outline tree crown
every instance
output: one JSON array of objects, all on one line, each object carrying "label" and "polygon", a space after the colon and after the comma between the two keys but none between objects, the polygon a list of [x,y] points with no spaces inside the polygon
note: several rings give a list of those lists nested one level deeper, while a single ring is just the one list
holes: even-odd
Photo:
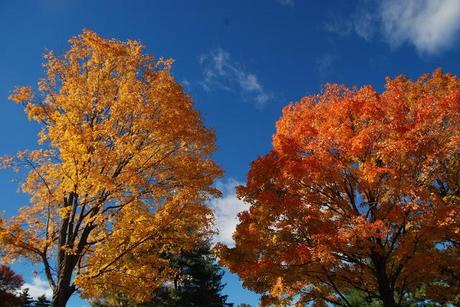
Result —
[{"label": "tree crown", "polygon": [[220,193],[212,186],[213,180],[222,173],[210,157],[215,148],[213,132],[203,125],[198,112],[194,110],[192,100],[170,74],[171,60],[144,55],[140,42],[129,40],[125,42],[102,38],[93,32],[87,30],[70,40],[70,49],[62,57],[49,52],[45,57],[46,76],[38,82],[38,95],[29,87],[17,87],[9,98],[15,102],[22,103],[29,118],[42,124],[39,139],[42,149],[21,152],[15,157],[4,158],[3,163],[8,166],[25,167],[28,173],[21,189],[31,195],[31,205],[22,208],[18,216],[3,221],[0,234],[4,246],[4,260],[11,260],[21,255],[43,263],[51,285],[57,292],[63,279],[89,296],[96,295],[106,287],[116,287],[135,294],[142,299],[147,289],[160,284],[171,268],[159,255],[164,250],[174,251],[191,248],[199,237],[209,233],[213,214],[203,203],[208,197]]},{"label": "tree crown", "polygon": [[[452,75],[438,71],[414,81],[402,76],[387,80],[385,92],[379,94],[370,86],[351,89],[341,85],[328,85],[322,94],[306,97],[286,107],[276,126],[272,151],[253,162],[245,185],[238,188],[239,197],[251,205],[250,209],[240,214],[240,222],[234,234],[236,248],[219,247],[222,263],[239,274],[248,288],[267,294],[267,302],[297,297],[302,301],[311,301],[347,304],[343,291],[352,288],[362,290],[372,298],[381,299],[389,306],[411,291],[415,291],[425,282],[446,278],[442,265],[452,268],[459,264],[450,253],[459,241],[460,225],[458,210],[460,192],[459,177],[460,155],[460,80]],[[455,292],[453,284],[448,287],[430,288],[446,297]]]}]

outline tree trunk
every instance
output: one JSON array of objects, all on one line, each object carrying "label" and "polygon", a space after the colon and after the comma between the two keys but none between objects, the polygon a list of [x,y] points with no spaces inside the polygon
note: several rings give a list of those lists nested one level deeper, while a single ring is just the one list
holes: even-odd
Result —
[{"label": "tree trunk", "polygon": [[379,279],[379,290],[381,298],[385,307],[395,307],[397,306],[396,302],[394,298],[394,294],[392,290],[388,285],[388,283],[382,282]]},{"label": "tree trunk", "polygon": [[[58,274],[56,286],[54,286],[51,307],[65,307],[70,297],[75,291],[75,287],[71,283],[73,270],[77,262],[76,256],[65,253],[64,247],[69,243],[74,244],[71,241],[71,234],[74,229],[69,229],[69,222],[71,223],[74,221],[69,221],[69,217],[63,218],[63,220],[61,225],[58,246],[57,260]],[[70,193],[68,199],[64,198],[63,208],[74,206],[77,198],[74,193]]]},{"label": "tree trunk", "polygon": [[390,287],[390,282],[386,270],[386,259],[381,255],[377,253],[372,253],[371,258],[375,268],[375,271],[378,284],[380,297],[385,307],[398,307],[394,298],[394,292],[391,286]]},{"label": "tree trunk", "polygon": [[55,288],[55,291],[53,291],[53,296],[52,298],[51,307],[65,307],[67,303],[67,302],[75,290],[71,287],[68,286],[60,287],[59,286]]},{"label": "tree trunk", "polygon": [[56,286],[53,290],[53,295],[52,300],[51,307],[65,307],[71,295],[76,291],[76,287],[71,284],[71,280],[73,268],[73,266],[68,264],[72,261],[68,258],[72,256],[67,255],[64,262],[60,277]]},{"label": "tree trunk", "polygon": [[[86,224],[84,227],[80,237],[78,243],[75,243],[76,236],[72,235],[79,232],[79,226],[78,224],[74,230],[74,219],[76,214],[72,213],[76,210],[78,195],[72,192],[70,192],[68,199],[64,198],[63,208],[73,206],[74,208],[70,217],[64,218],[61,225],[58,244],[57,263],[57,280],[56,285],[53,290],[53,294],[51,307],[65,307],[71,295],[76,291],[76,287],[72,283],[72,278],[73,272],[80,258],[81,258],[89,236],[91,232],[96,226],[90,223]],[[68,246],[72,247],[77,245],[77,250],[76,254],[66,254],[64,247]],[[91,214],[90,217],[94,216],[98,213],[99,209],[95,209]]]},{"label": "tree trunk", "polygon": [[55,288],[53,290],[53,295],[51,307],[65,307],[68,300],[72,294],[76,291],[76,287],[71,283],[73,270],[75,266],[76,262],[75,256],[71,255],[65,255],[65,253],[60,264],[58,276],[58,281]]}]

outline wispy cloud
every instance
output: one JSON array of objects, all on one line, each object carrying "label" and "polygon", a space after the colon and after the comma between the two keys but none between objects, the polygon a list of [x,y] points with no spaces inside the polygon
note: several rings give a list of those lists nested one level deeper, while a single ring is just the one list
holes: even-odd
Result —
[{"label": "wispy cloud", "polygon": [[235,187],[241,183],[235,180],[231,179],[225,182],[221,182],[216,186],[223,191],[223,197],[212,201],[210,205],[215,210],[216,226],[219,233],[215,236],[214,241],[223,243],[229,246],[233,246],[234,242],[232,238],[232,235],[235,230],[238,223],[238,219],[237,214],[242,211],[247,210],[250,206],[237,198],[235,191]]},{"label": "wispy cloud", "polygon": [[383,0],[378,2],[374,1],[361,1],[351,18],[346,19],[338,17],[332,18],[325,25],[325,30],[341,35],[348,35],[354,33],[367,40],[379,38],[386,42],[393,48],[397,48],[405,44],[413,45],[420,54],[436,54],[446,50],[453,46],[460,33],[460,1],[456,0]]},{"label": "wispy cloud", "polygon": [[29,290],[29,294],[35,299],[42,295],[44,295],[49,299],[51,299],[52,295],[52,291],[47,281],[40,278],[40,277],[37,276],[33,277],[33,278],[31,283],[25,283],[21,288],[21,289],[28,288]]},{"label": "wispy cloud", "polygon": [[316,64],[316,68],[320,77],[324,79],[325,79],[331,76],[335,72],[334,65],[337,59],[336,55],[330,54],[324,54],[317,58],[317,59],[315,63]]},{"label": "wispy cloud", "polygon": [[185,79],[184,80],[183,79],[181,83],[182,85],[182,86],[186,87],[186,88],[191,86],[191,82],[189,80]]},{"label": "wispy cloud", "polygon": [[295,4],[294,0],[277,0],[277,2],[281,4],[281,5],[293,7]]},{"label": "wispy cloud", "polygon": [[324,30],[335,34],[341,36],[347,36],[353,34],[355,34],[368,41],[373,39],[380,26],[378,23],[379,17],[376,13],[377,11],[374,9],[364,5],[358,7],[352,14],[352,15],[345,18],[343,16],[335,14],[329,14],[328,21],[324,25]]},{"label": "wispy cloud", "polygon": [[273,98],[272,94],[266,91],[255,74],[245,70],[242,65],[236,62],[231,59],[230,53],[220,48],[200,56],[199,61],[203,68],[204,79],[201,84],[205,90],[221,89],[233,92],[238,92],[244,97],[255,101],[258,107],[262,107]]}]

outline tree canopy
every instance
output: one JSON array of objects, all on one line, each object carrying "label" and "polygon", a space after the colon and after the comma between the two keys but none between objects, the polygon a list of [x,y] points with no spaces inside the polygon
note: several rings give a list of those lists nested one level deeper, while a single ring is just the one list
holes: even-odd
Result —
[{"label": "tree canopy", "polygon": [[21,190],[30,195],[30,205],[22,208],[18,215],[1,221],[0,232],[3,260],[10,261],[22,257],[41,262],[53,292],[53,306],[64,306],[71,294],[78,290],[86,297],[97,296],[109,288],[131,295],[136,300],[143,300],[152,294],[151,290],[161,285],[174,268],[160,255],[164,252],[176,253],[193,248],[198,239],[211,231],[212,211],[203,204],[208,197],[220,193],[212,186],[214,179],[222,173],[210,157],[215,148],[213,132],[204,126],[197,111],[193,107],[192,100],[170,74],[172,60],[145,55],[139,42],[129,40],[125,42],[102,38],[93,32],[87,30],[70,40],[70,48],[62,57],[50,52],[45,55],[45,77],[38,82],[38,94],[29,87],[17,87],[9,99],[23,104],[28,118],[41,124],[39,139],[40,149],[20,152],[16,157],[3,157],[3,165],[25,170],[26,176]]},{"label": "tree canopy", "polygon": [[18,297],[17,293],[24,284],[23,278],[19,275],[15,273],[12,269],[5,265],[0,264],[0,302],[6,306],[17,306],[21,301],[20,297]]},{"label": "tree canopy", "polygon": [[222,263],[242,278],[246,287],[264,294],[264,302],[286,302],[294,299],[303,302],[315,302],[319,307],[329,303],[345,306],[352,306],[346,295],[352,288],[361,291],[371,300],[377,299],[387,306],[396,306],[423,287],[427,290],[424,297],[441,303],[458,300],[459,287],[460,191],[460,81],[456,76],[436,70],[432,75],[427,74],[414,81],[402,76],[386,80],[386,88],[380,95],[370,86],[350,88],[340,85],[328,85],[321,94],[306,97],[287,106],[277,124],[272,151],[254,161],[248,174],[246,185],[238,188],[239,197],[250,204],[249,210],[239,214],[240,222],[233,237],[237,245],[233,249],[220,244],[219,251]]}]

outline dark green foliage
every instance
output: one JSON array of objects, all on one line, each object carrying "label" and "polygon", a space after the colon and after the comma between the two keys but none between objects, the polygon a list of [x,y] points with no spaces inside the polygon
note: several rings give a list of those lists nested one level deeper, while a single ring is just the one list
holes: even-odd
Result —
[{"label": "dark green foliage", "polygon": [[[221,282],[222,277],[224,273],[217,264],[215,257],[212,255],[209,241],[205,241],[191,251],[184,251],[177,255],[164,254],[164,258],[169,259],[171,266],[177,269],[177,274],[171,277],[170,281],[162,287],[154,291],[152,301],[136,305],[130,303],[129,298],[121,296],[117,294],[112,294],[98,301],[91,304],[95,307],[116,306],[161,307],[198,307],[202,306],[211,307],[229,306],[226,302],[227,296],[220,294],[224,286]],[[110,304],[106,303],[110,300]]]},{"label": "dark green foliage", "polygon": [[21,303],[20,306],[23,307],[32,307],[33,305],[34,300],[33,299],[30,295],[29,293],[29,289],[27,287],[20,292],[19,297]]},{"label": "dark green foliage", "polygon": [[221,282],[223,274],[216,262],[214,257],[211,252],[210,246],[209,242],[205,242],[193,250],[188,252],[183,252],[178,256],[171,258],[172,266],[178,269],[178,273],[171,282],[171,284],[158,289],[154,294],[154,300],[150,306],[225,306],[227,296],[220,294],[224,286]]},{"label": "dark green foliage", "polygon": [[353,307],[380,307],[384,305],[380,302],[380,300],[374,298],[370,298],[365,292],[359,290],[353,289],[348,289],[344,294],[345,297],[349,304]]},{"label": "dark green foliage", "polygon": [[40,295],[35,302],[35,307],[46,307],[50,306],[51,302],[47,299],[45,295]]},{"label": "dark green foliage", "polygon": [[[444,306],[453,307],[455,304],[440,303],[431,301],[427,299],[425,294],[424,287],[420,287],[422,289],[415,293],[410,293],[401,298],[395,298],[395,300],[399,302],[397,306],[408,307],[429,307]],[[384,307],[383,302],[376,298],[372,298],[368,296],[365,292],[355,289],[349,289],[343,293],[347,301],[351,307]]]}]

